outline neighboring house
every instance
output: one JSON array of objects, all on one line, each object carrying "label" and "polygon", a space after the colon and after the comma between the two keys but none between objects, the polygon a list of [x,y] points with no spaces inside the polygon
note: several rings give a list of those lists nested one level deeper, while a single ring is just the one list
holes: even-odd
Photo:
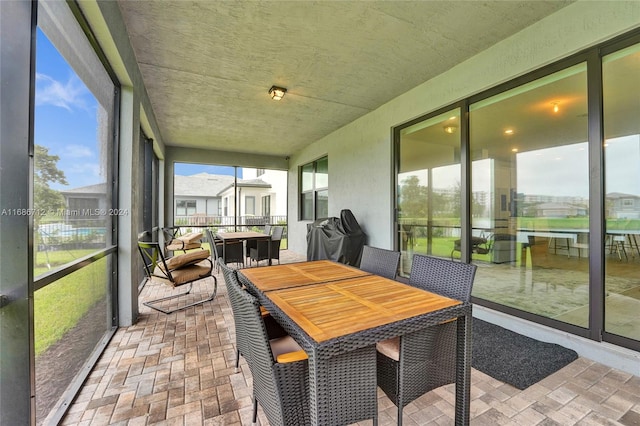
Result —
[{"label": "neighboring house", "polygon": [[549,218],[553,217],[558,218],[568,217],[587,216],[588,210],[586,207],[577,205],[562,203],[542,203],[533,207],[536,217],[545,217]]},{"label": "neighboring house", "polygon": [[[176,223],[184,221],[191,225],[220,224],[232,224],[234,216],[239,216],[238,224],[259,225],[275,220],[273,216],[281,216],[286,217],[287,172],[258,169],[250,169],[244,168],[243,173],[244,179],[234,180],[233,176],[202,173],[190,176],[174,175],[174,211]],[[239,201],[236,204],[236,193]]]},{"label": "neighboring house", "polygon": [[97,184],[60,191],[65,200],[65,212],[58,212],[58,216],[62,217],[64,222],[85,221],[100,219],[107,215],[107,211],[111,206],[106,197],[106,183]]},{"label": "neighboring house", "polygon": [[628,219],[635,219],[640,218],[640,196],[629,194],[613,192],[606,195],[607,218]]},{"label": "neighboring house", "polygon": [[226,175],[216,175],[205,173],[188,176],[174,175],[174,213],[176,219],[196,216],[200,216],[206,219],[207,216],[223,216],[223,210],[221,201],[220,192],[234,182],[234,177]]}]

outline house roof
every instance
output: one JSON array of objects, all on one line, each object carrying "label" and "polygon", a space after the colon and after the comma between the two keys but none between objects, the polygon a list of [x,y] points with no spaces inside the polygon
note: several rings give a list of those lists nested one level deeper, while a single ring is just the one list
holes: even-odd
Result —
[{"label": "house roof", "polygon": [[234,183],[234,176],[203,173],[193,175],[188,176],[178,175],[174,175],[174,196],[178,197],[189,196],[201,196],[210,198],[219,196],[220,192]]},{"label": "house roof", "polygon": [[[225,191],[234,186],[235,181],[233,176],[202,173],[188,176],[178,175],[174,175],[174,197],[196,196],[210,198],[219,197]],[[238,187],[257,187],[270,188],[272,185],[260,179],[250,179],[246,180],[238,179],[237,181]]]},{"label": "house roof", "polygon": [[[251,187],[258,188],[271,188],[272,185],[258,178],[254,179],[245,180],[239,179],[236,185],[240,188],[247,188]],[[234,186],[233,183],[222,189],[221,193],[228,190]]]},{"label": "house roof", "polygon": [[632,194],[615,192],[610,193],[606,194],[606,198],[609,199],[617,199],[626,198],[624,199],[632,198],[636,199],[640,198],[640,196]]},{"label": "house roof", "polygon": [[555,209],[583,209],[587,207],[579,205],[574,204],[564,203],[551,202],[549,203],[544,203],[538,204],[534,207],[537,209],[548,209],[546,210]]},{"label": "house roof", "polygon": [[73,188],[66,190],[61,190],[60,193],[64,195],[76,195],[99,194],[106,194],[106,183],[101,183],[97,184],[91,185],[81,187]]}]

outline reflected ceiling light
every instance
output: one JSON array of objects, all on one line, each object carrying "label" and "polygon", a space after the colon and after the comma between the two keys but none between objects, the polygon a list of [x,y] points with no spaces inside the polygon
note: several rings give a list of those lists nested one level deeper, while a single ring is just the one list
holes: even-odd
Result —
[{"label": "reflected ceiling light", "polygon": [[452,134],[456,131],[457,127],[453,125],[446,125],[448,126],[444,126],[443,130],[444,128],[445,133]]},{"label": "reflected ceiling light", "polygon": [[504,134],[508,135],[512,135],[514,132],[514,130],[512,129],[506,129],[504,132]]},{"label": "reflected ceiling light", "polygon": [[269,94],[270,94],[272,99],[275,100],[281,100],[284,96],[288,89],[280,87],[273,85],[269,90]]}]

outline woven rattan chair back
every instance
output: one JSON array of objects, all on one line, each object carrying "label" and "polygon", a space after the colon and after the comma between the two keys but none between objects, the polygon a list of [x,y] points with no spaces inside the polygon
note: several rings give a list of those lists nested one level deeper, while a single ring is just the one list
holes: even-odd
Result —
[{"label": "woven rattan chair back", "polygon": [[476,265],[457,262],[446,259],[423,255],[415,254],[413,260],[409,284],[419,288],[452,298],[466,302],[470,301],[472,288],[476,270]]},{"label": "woven rattan chair back", "polygon": [[250,355],[249,349],[250,343],[248,340],[247,334],[243,327],[243,323],[238,318],[239,305],[241,302],[238,297],[238,293],[231,288],[235,285],[240,285],[237,279],[236,271],[228,266],[220,259],[218,259],[218,266],[222,271],[224,277],[227,293],[234,317],[235,334],[236,344],[236,362],[235,367],[237,372],[239,368],[240,354],[246,358]]},{"label": "woven rattan chair back", "polygon": [[396,279],[400,258],[400,252],[393,251],[385,249],[364,245],[360,265],[361,270],[392,279]]},{"label": "woven rattan chair back", "polygon": [[245,355],[253,377],[254,403],[260,403],[271,425],[310,425],[309,397],[308,388],[308,360],[285,363],[275,363],[266,328],[262,320],[259,301],[242,288],[235,274],[227,272],[226,277],[228,276],[232,284],[227,287],[230,300],[234,300],[237,305],[234,314],[235,321],[242,323],[242,332],[246,333],[247,341],[251,342],[249,346],[249,357]]},{"label": "woven rattan chair back", "polygon": [[[456,361],[457,321],[451,321],[411,333],[381,343],[397,348],[397,359],[384,355],[380,345],[377,358],[378,385],[398,408],[397,416],[397,424],[402,426],[402,415],[403,407],[429,391],[450,383],[454,383],[456,379]],[[414,255],[409,284],[435,293],[467,302],[470,298],[477,265],[468,264],[424,255]]]},{"label": "woven rattan chair back", "polygon": [[[256,247],[250,249],[250,260],[258,262],[262,260],[278,260],[279,264],[280,246],[284,230],[283,226],[273,226],[271,233],[271,241],[257,241]],[[271,244],[271,250],[270,248],[271,255],[269,259],[269,248],[267,244]]]},{"label": "woven rattan chair back", "polygon": [[213,231],[209,229],[205,229],[205,233],[207,241],[209,244],[212,260],[217,271],[219,271],[219,264],[218,259],[222,257],[223,251],[222,240],[216,237]]}]

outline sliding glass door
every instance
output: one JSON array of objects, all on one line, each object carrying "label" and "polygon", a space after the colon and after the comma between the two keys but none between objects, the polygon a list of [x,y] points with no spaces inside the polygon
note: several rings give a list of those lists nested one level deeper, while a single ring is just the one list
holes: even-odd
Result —
[{"label": "sliding glass door", "polygon": [[397,166],[396,175],[397,248],[402,252],[401,275],[409,276],[412,254],[419,253],[475,263],[478,267],[473,292],[475,303],[596,340],[603,340],[634,349],[640,348],[640,201],[640,36],[634,35],[582,53],[465,100],[402,125],[394,130]]},{"label": "sliding glass door", "polygon": [[460,130],[460,110],[454,109],[418,122],[401,130],[399,136],[398,150],[399,166],[397,176],[397,231],[398,245],[402,254],[400,274],[406,277],[410,272],[413,253],[427,254],[442,257],[460,257],[461,199]]},{"label": "sliding glass door", "polygon": [[472,192],[482,202],[472,204],[472,230],[486,233],[488,254],[472,250],[472,260],[479,265],[474,288],[474,296],[517,309],[587,328],[589,324],[589,271],[588,252],[589,230],[589,177],[586,63],[581,63],[470,105],[470,153],[472,160]]},{"label": "sliding glass door", "polygon": [[605,204],[606,232],[604,249],[606,262],[605,267],[604,329],[606,333],[640,341],[640,247],[640,119],[640,43],[603,57],[603,90],[605,142],[604,146],[605,166]]}]

